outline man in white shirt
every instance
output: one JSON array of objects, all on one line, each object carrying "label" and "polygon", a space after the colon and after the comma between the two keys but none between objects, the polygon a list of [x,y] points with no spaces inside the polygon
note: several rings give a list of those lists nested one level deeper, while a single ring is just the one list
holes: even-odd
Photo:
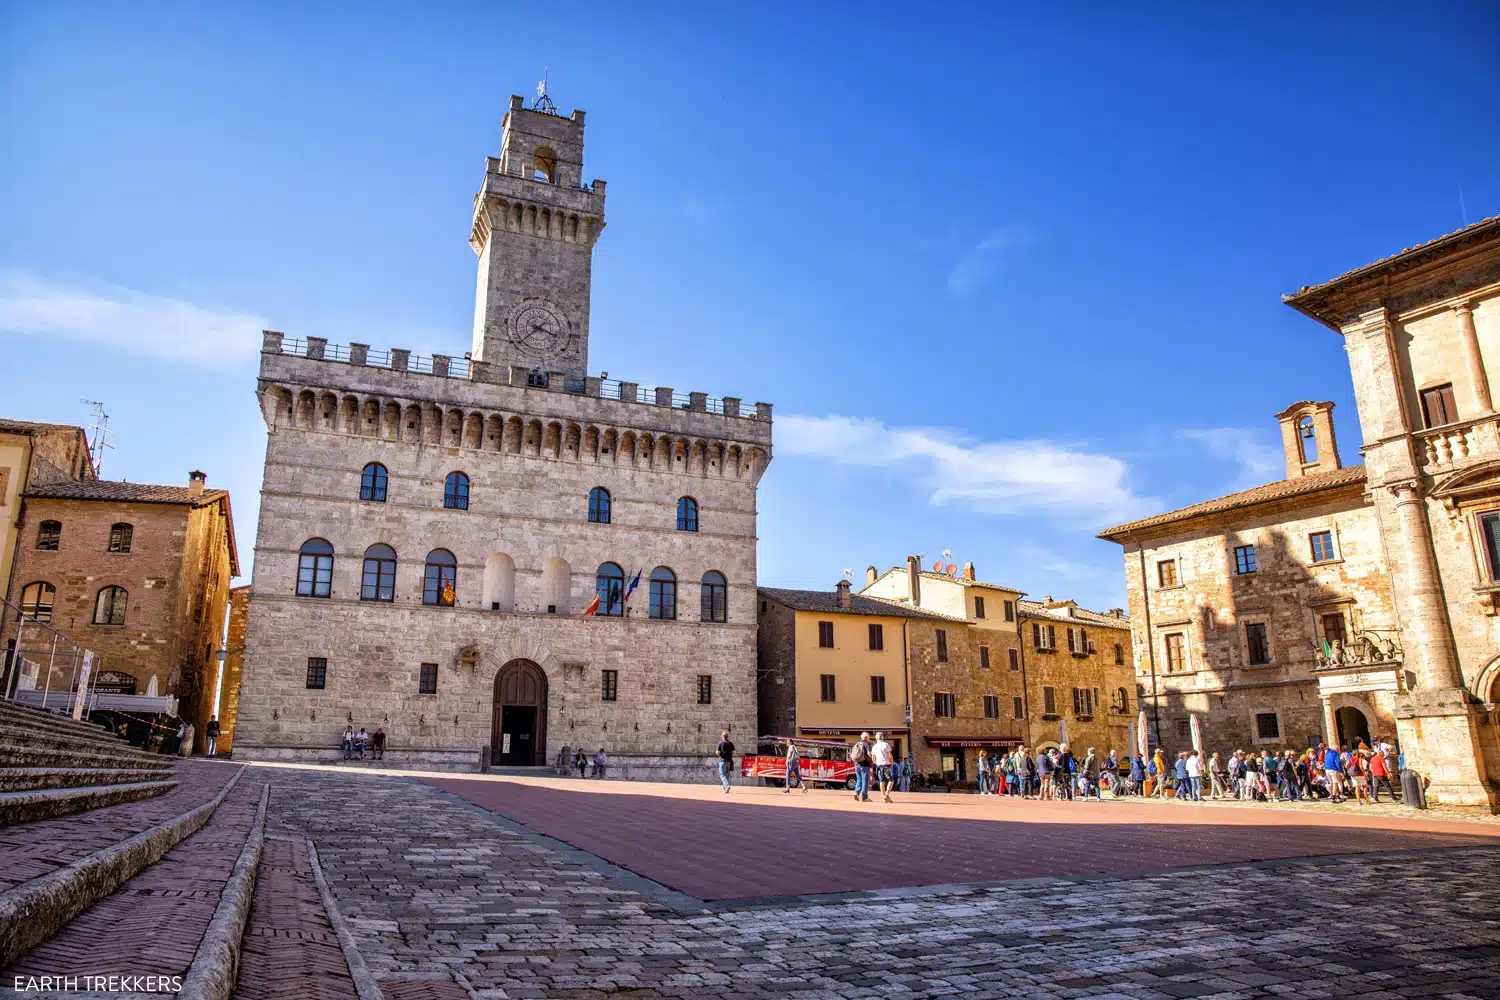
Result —
[{"label": "man in white shirt", "polygon": [[1189,780],[1190,801],[1202,802],[1202,761],[1195,749],[1188,753],[1186,761],[1186,769]]},{"label": "man in white shirt", "polygon": [[875,736],[875,742],[872,748],[872,755],[875,765],[876,773],[884,801],[889,804],[893,801],[890,794],[893,780],[892,768],[894,761],[893,752],[890,745],[885,739],[883,733],[877,732]]}]

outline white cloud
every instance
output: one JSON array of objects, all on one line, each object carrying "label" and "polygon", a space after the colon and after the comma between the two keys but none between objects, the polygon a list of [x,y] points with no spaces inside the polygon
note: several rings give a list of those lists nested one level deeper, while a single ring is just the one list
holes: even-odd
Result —
[{"label": "white cloud", "polygon": [[177,299],[106,284],[74,285],[59,283],[21,270],[0,270],[0,333],[75,341],[103,345],[134,354],[197,367],[222,368],[235,366],[258,353],[261,341],[260,331],[270,325],[261,317],[241,312],[205,307]]},{"label": "white cloud", "polygon": [[1125,520],[1155,508],[1154,501],[1136,496],[1126,484],[1127,468],[1119,459],[1043,440],[977,442],[953,431],[931,428],[888,428],[876,420],[836,416],[822,417],[777,416],[775,447],[777,454],[819,458],[846,464],[910,472],[916,485],[929,492],[932,504],[961,504],[982,513],[1001,515],[1046,512],[1108,520]]},{"label": "white cloud", "polygon": [[1195,442],[1205,447],[1211,455],[1240,464],[1240,473],[1229,488],[1232,492],[1247,489],[1280,479],[1285,473],[1284,457],[1281,448],[1265,444],[1258,433],[1247,428],[1184,429],[1177,432],[1177,438]]},{"label": "white cloud", "polygon": [[1030,241],[1028,235],[1018,227],[1008,227],[992,231],[966,252],[953,267],[947,280],[950,292],[961,294],[972,290],[996,275],[1008,258],[1008,252]]}]

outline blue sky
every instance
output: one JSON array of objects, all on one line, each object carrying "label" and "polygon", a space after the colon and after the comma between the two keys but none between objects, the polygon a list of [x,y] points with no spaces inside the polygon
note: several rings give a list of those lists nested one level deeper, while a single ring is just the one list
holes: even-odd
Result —
[{"label": "blue sky", "polygon": [[469,347],[476,262],[466,242],[472,200],[511,93],[529,93],[545,69],[558,104],[589,111],[585,175],[609,180],[609,226],[596,251],[590,365],[628,379],[776,403],[775,459],[760,488],[760,580],[769,586],[830,587],[845,567],[890,566],[910,552],[976,562],[982,578],[1103,608],[1124,603],[1119,549],[1092,536],[1110,524],[1280,477],[1275,412],[1299,398],[1333,399],[1344,461],[1358,461],[1359,431],[1340,338],[1280,304],[1279,296],[1500,211],[1500,10],[1490,4],[1056,5],[809,5],[802,7],[616,4],[108,5],[0,2],[0,413],[20,418],[83,423],[82,397],[106,402],[115,449],[103,459],[106,476],[181,483],[195,466],[232,491],[243,553],[252,549],[264,432],[253,397],[259,328],[459,355]]}]

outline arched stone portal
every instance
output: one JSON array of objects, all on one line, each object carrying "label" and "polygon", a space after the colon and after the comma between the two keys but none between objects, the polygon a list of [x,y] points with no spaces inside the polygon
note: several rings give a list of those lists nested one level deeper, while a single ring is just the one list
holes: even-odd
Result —
[{"label": "arched stone portal", "polygon": [[1339,745],[1344,748],[1356,747],[1360,741],[1369,744],[1371,738],[1367,717],[1360,709],[1350,706],[1343,706],[1336,711],[1336,721]]},{"label": "arched stone portal", "polygon": [[495,676],[492,734],[492,759],[502,766],[533,766],[545,764],[548,705],[548,688],[546,675],[535,662],[525,659],[514,659],[506,663]]}]

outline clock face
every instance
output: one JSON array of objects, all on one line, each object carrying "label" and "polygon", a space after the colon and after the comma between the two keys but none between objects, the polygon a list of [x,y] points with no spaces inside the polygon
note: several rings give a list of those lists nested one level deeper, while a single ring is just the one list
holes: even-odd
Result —
[{"label": "clock face", "polygon": [[547,359],[559,353],[565,345],[568,337],[568,327],[567,320],[557,306],[543,299],[526,299],[517,304],[511,311],[508,324],[509,338],[524,354],[541,359]]}]

